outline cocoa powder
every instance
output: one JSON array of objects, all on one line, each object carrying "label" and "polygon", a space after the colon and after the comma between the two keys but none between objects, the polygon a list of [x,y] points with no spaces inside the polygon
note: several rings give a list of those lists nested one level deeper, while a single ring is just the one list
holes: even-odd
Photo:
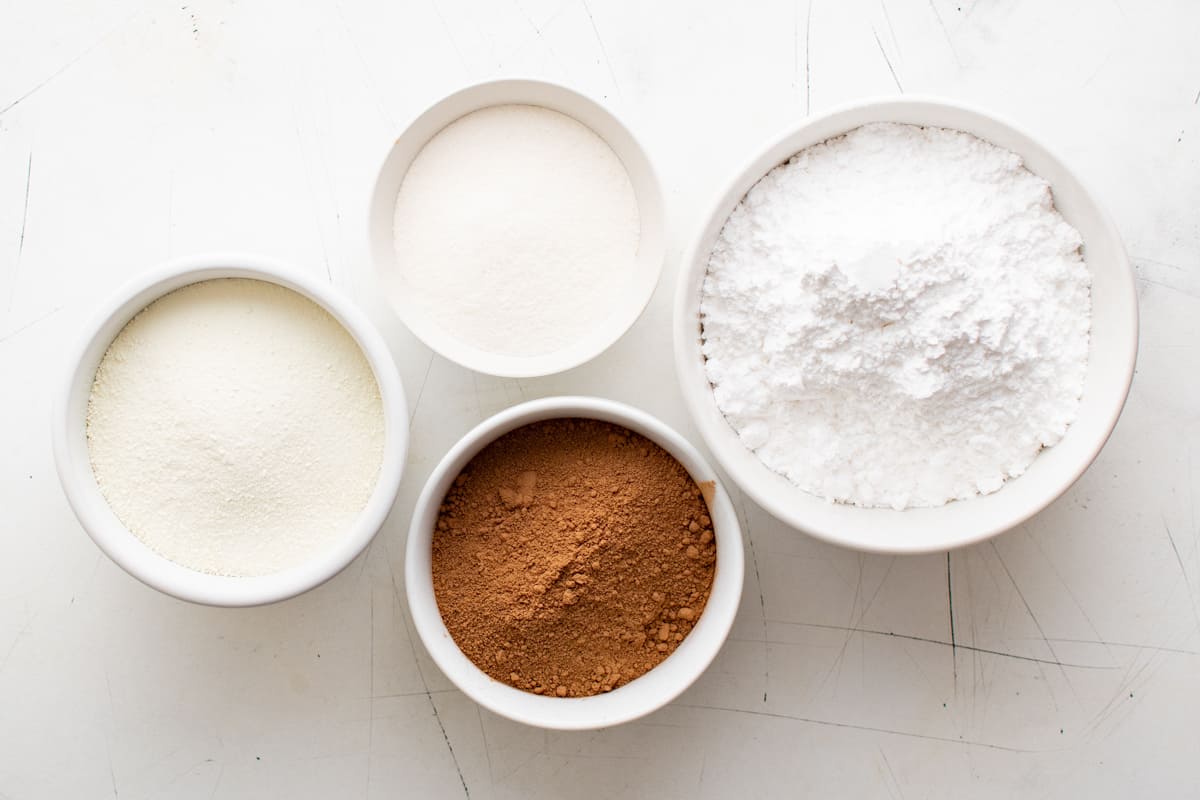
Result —
[{"label": "cocoa powder", "polygon": [[560,419],[530,424],[502,436],[478,454],[459,475],[443,500],[433,538],[432,575],[439,610],[456,644],[484,673],[521,690],[564,697],[588,696],[613,689],[640,676],[669,656],[694,627],[708,600],[716,563],[714,532],[702,492],[679,463],[659,446],[623,427],[586,419]]}]

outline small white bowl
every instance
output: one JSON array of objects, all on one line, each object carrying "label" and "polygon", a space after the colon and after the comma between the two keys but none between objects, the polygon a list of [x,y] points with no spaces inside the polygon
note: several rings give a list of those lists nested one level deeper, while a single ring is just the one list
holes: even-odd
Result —
[{"label": "small white bowl", "polygon": [[[862,550],[890,553],[916,553],[947,550],[980,541],[1022,523],[1064,493],[1094,460],[1115,426],[1130,387],[1138,342],[1138,310],[1133,274],[1116,226],[1067,167],[1028,133],[988,113],[938,99],[905,98],[857,102],[811,119],[771,142],[729,182],[709,212],[686,253],[677,286],[674,319],[676,369],[687,406],[709,448],[730,477],[767,511],[786,523],[825,541]],[[705,372],[701,349],[699,307],[701,289],[713,243],[733,208],[762,176],[800,150],[872,122],[895,122],[962,130],[1020,155],[1029,169],[1050,183],[1058,210],[1082,234],[1084,256],[1092,275],[1092,323],[1088,369],[1078,415],[1061,441],[1040,454],[1026,472],[994,493],[937,507],[899,511],[834,504],[800,489],[764,465],[739,439],[718,409]]]},{"label": "small white bowl", "polygon": [[[661,272],[664,256],[664,214],[661,190],[651,162],[629,129],[611,112],[596,101],[563,86],[538,80],[502,79],[472,85],[443,98],[413,120],[395,142],[379,168],[368,206],[368,245],[374,269],[387,298],[405,324],[424,343],[445,358],[478,372],[507,377],[533,377],[559,372],[579,365],[602,353],[633,325],[651,298]],[[514,356],[489,352],[465,343],[434,322],[423,307],[406,295],[394,247],[394,216],[398,194],[409,167],[426,143],[451,122],[482,108],[512,104],[535,105],[559,112],[586,125],[610,146],[622,163],[632,184],[639,210],[640,230],[635,281],[621,296],[621,303],[584,339],[558,351],[535,356]]]},{"label": "small white bowl", "polygon": [[[730,630],[740,601],[744,574],[744,556],[740,528],[734,507],[713,469],[693,446],[661,421],[640,410],[613,401],[584,397],[556,397],[530,401],[506,410],[484,421],[461,439],[434,469],[416,504],[407,542],[405,573],[408,602],[416,629],[434,661],[457,687],[482,706],[509,719],[543,728],[574,730],[602,728],[636,719],[669,703],[697,679],[719,651]],[[709,505],[717,551],[716,567],[710,598],[695,627],[670,656],[644,675],[607,693],[581,698],[564,698],[540,696],[513,688],[488,676],[462,653],[448,631],[439,612],[432,581],[432,538],[441,502],[456,477],[475,455],[502,435],[533,422],[563,418],[588,418],[621,425],[653,441],[678,460],[696,482],[713,481],[714,489]]]},{"label": "small white bowl", "polygon": [[[331,287],[314,280],[281,263],[261,257],[236,254],[210,254],[174,259],[133,280],[107,300],[83,331],[68,359],[70,369],[55,399],[52,422],[53,444],[57,471],[68,500],[82,526],[106,555],[137,579],[162,592],[184,600],[216,606],[251,606],[279,601],[310,590],[337,574],[366,547],[385,519],[396,497],[408,447],[407,404],[399,375],[386,343],[363,313]],[[86,436],[87,405],[96,370],[111,341],[136,314],[158,298],[183,286],[216,278],[248,278],[274,283],[298,292],[327,310],[356,339],[373,371],[381,393],[385,424],[385,447],[377,484],[355,524],[336,545],[299,566],[270,575],[250,577],[220,576],[196,571],[161,556],[142,542],[121,523],[102,496],[91,467]]]}]

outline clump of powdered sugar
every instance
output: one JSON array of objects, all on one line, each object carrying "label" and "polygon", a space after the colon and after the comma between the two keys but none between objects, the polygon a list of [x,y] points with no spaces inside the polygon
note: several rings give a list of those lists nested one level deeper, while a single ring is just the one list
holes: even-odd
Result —
[{"label": "clump of powdered sugar", "polygon": [[767,465],[804,490],[834,501],[899,509],[935,505],[994,491],[1028,467],[1041,449],[1058,443],[1077,414],[1087,363],[1090,316],[1090,275],[1080,253],[1081,238],[1054,207],[1049,184],[1026,169],[1018,156],[963,132],[890,123],[867,125],[802,151],[764,176],[733,211],[712,249],[700,305],[706,370],[720,410],[745,444]]}]

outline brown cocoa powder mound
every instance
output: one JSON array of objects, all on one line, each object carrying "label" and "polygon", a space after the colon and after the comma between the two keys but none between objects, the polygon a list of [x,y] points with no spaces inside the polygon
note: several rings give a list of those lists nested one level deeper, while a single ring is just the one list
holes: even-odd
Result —
[{"label": "brown cocoa powder mound", "polygon": [[695,625],[709,597],[716,561],[714,536],[703,496],[684,468],[662,448],[623,427],[586,419],[560,419],[531,424],[506,434],[481,451],[458,476],[443,501],[433,537],[432,572],[437,603],[448,630],[464,654],[494,679],[533,693],[577,697],[608,691],[640,676],[669,656]]}]

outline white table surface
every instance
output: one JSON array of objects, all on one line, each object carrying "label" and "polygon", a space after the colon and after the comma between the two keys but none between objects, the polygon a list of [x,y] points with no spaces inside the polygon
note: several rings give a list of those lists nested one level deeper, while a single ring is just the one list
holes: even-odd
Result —
[{"label": "white table surface", "polygon": [[[897,797],[1192,797],[1200,793],[1200,570],[1196,499],[1200,486],[1200,44],[1200,3],[1162,0],[800,0],[766,3],[604,3],[597,0],[238,2],[231,0],[0,2],[0,744],[0,798],[814,796]],[[414,498],[436,459],[476,421],[526,397],[583,392],[628,401],[664,418],[698,443],[674,383],[669,343],[670,301],[680,248],[721,183],[767,138],[811,113],[863,95],[937,93],[1010,115],[1065,157],[1115,217],[1136,265],[1143,323],[1138,373],[1121,424],[1096,464],[1065,497],[1025,526],[972,549],[923,557],[871,557],[814,542],[746,503],[747,582],[732,638],[704,677],[676,703],[642,721],[597,733],[553,734],[511,723],[482,710],[451,687],[410,632],[400,579],[406,524]],[[291,260],[340,287],[370,311],[392,346],[414,408],[413,444],[399,503],[368,552],[320,590],[272,607],[227,611],[185,604],[147,589],[104,558],[75,522],[54,475],[47,422],[50,398],[65,368],[64,348],[99,297],[165,257],[212,249],[254,250]],[[546,76],[607,100],[642,137],[664,180],[670,230],[667,267],[651,306],[628,335],[595,362],[557,377],[517,381],[478,376],[430,355],[381,304],[365,262],[364,205],[372,170],[405,121],[456,86],[514,73]]]}]

